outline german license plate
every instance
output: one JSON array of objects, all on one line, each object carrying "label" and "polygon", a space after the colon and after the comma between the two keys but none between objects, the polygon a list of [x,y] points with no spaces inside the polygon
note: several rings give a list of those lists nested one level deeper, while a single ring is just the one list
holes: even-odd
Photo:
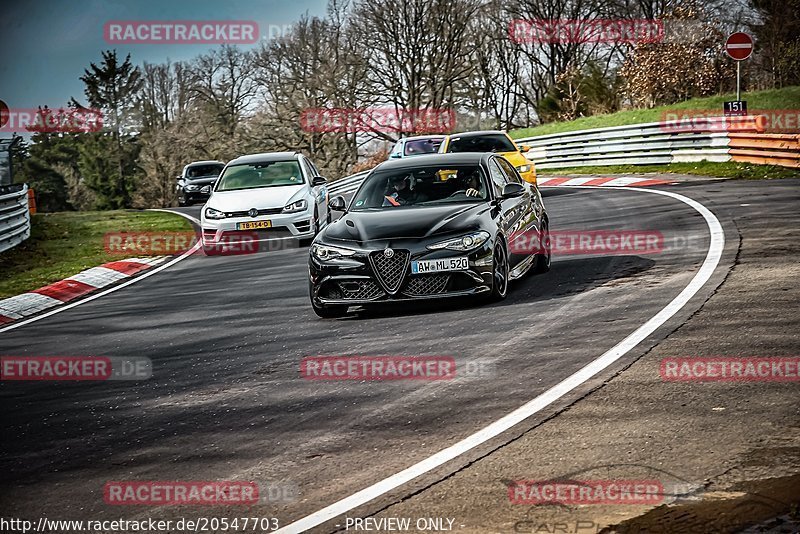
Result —
[{"label": "german license plate", "polygon": [[446,271],[463,270],[468,269],[468,257],[452,257],[433,260],[426,260],[414,261],[411,263],[412,273],[417,274]]},{"label": "german license plate", "polygon": [[249,230],[269,228],[272,227],[271,220],[266,220],[264,221],[241,222],[236,224],[236,230]]}]

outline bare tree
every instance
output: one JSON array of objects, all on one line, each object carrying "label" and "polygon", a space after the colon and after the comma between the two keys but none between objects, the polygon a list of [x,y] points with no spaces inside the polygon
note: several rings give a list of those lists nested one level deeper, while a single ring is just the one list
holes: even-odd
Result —
[{"label": "bare tree", "polygon": [[626,82],[626,91],[634,105],[648,107],[674,103],[698,96],[705,96],[719,92],[721,82],[732,77],[732,65],[723,58],[722,49],[725,38],[718,21],[714,21],[700,8],[693,4],[681,4],[663,18],[668,21],[704,21],[694,26],[694,34],[691,40],[644,43],[638,45],[628,54],[620,72]]},{"label": "bare tree", "polygon": [[[607,52],[607,47],[602,43],[593,42],[589,43],[570,38],[561,39],[553,38],[540,41],[532,39],[517,39],[520,45],[520,50],[529,66],[530,83],[533,93],[533,100],[538,103],[557,82],[560,76],[572,69],[582,70],[588,62],[597,59],[598,55]],[[601,0],[523,0],[508,7],[509,16],[537,25],[542,21],[585,21],[599,18],[608,12]]]},{"label": "bare tree", "polygon": [[357,109],[369,104],[366,61],[347,16],[346,6],[334,4],[330,6],[327,19],[305,17],[294,25],[290,34],[264,45],[257,53],[258,80],[263,90],[263,106],[255,116],[251,124],[251,142],[270,149],[301,149],[319,162],[324,172],[332,177],[342,176],[357,159],[359,142],[356,132],[322,132],[304,120],[308,113],[323,109]]},{"label": "bare tree", "polygon": [[[405,0],[401,2],[390,0],[363,0],[355,5],[353,15],[361,45],[367,56],[368,74],[372,93],[378,102],[392,106],[397,114],[422,110],[440,110],[458,105],[458,91],[463,89],[474,73],[473,54],[476,46],[473,20],[480,15],[481,3],[477,0]],[[394,140],[413,131],[400,131],[396,133],[375,133],[388,140]]]},{"label": "bare tree", "polygon": [[198,57],[191,63],[191,86],[190,93],[198,106],[206,112],[211,120],[203,122],[214,127],[207,132],[209,138],[216,136],[223,136],[228,139],[233,139],[246,111],[252,111],[259,90],[253,73],[254,63],[254,54],[229,45],[224,45],[218,49]]}]

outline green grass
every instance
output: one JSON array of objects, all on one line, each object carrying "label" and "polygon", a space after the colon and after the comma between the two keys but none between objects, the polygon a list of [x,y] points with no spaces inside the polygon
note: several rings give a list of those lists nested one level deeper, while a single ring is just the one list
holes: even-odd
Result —
[{"label": "green grass", "polygon": [[138,211],[104,211],[100,212],[68,212],[35,214],[32,219],[31,237],[13,249],[0,253],[0,270],[3,274],[0,284],[0,298],[12,296],[44,286],[106,262],[138,256],[142,254],[108,254],[104,248],[104,235],[108,232],[192,231],[192,225],[183,217],[166,213]]},{"label": "green grass", "polygon": [[692,163],[677,163],[658,165],[615,165],[605,166],[575,167],[559,169],[545,169],[537,172],[538,176],[577,174],[601,174],[605,175],[618,174],[643,174],[647,173],[668,174],[683,174],[740,179],[765,179],[800,178],[800,169],[792,169],[784,167],[769,165],[761,165],[737,162],[703,162]]},{"label": "green grass", "polygon": [[[611,114],[590,116],[567,122],[550,123],[535,127],[513,130],[508,133],[513,138],[519,138],[596,128],[655,122],[662,120],[662,115],[665,111],[676,110],[718,110],[722,114],[723,102],[735,99],[735,93],[711,97],[691,99],[683,102],[651,109],[638,109],[622,111]],[[781,89],[744,93],[742,99],[747,101],[748,110],[781,109],[800,109],[800,86],[793,86]]]}]

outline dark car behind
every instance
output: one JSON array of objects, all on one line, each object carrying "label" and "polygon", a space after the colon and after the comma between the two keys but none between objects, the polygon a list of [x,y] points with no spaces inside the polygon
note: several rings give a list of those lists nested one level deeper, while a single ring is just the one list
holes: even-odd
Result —
[{"label": "dark car behind", "polygon": [[214,184],[225,165],[222,161],[200,161],[193,162],[185,166],[180,176],[177,177],[177,192],[178,202],[180,206],[190,205],[196,202],[205,202],[209,197]]}]

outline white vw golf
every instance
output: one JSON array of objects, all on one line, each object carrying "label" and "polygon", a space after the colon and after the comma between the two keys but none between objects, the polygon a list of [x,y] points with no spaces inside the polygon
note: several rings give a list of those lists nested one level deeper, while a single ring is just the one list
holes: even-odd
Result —
[{"label": "white vw golf", "polygon": [[310,242],[316,234],[330,222],[331,216],[328,206],[327,180],[321,176],[312,162],[303,155],[295,152],[277,152],[242,156],[229,162],[222,171],[207,202],[201,212],[202,239],[204,250],[208,250],[246,232],[258,241],[277,239],[296,239],[302,242]]}]

